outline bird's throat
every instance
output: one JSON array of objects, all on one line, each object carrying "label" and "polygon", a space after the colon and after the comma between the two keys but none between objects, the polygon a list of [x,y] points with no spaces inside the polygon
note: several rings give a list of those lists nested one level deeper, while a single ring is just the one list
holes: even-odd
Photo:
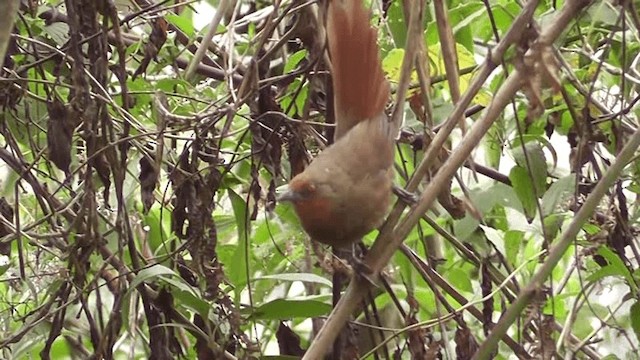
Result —
[{"label": "bird's throat", "polygon": [[337,234],[335,232],[335,224],[332,223],[335,218],[334,209],[336,208],[330,199],[318,197],[295,203],[294,207],[297,214],[302,223],[303,228],[314,240],[329,244],[333,243]]}]

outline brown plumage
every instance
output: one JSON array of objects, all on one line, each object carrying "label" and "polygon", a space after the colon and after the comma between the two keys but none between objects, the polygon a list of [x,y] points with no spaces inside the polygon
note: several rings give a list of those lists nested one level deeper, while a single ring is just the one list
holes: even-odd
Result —
[{"label": "brown plumage", "polygon": [[280,201],[291,201],[304,229],[314,240],[337,247],[346,247],[380,225],[387,212],[390,200],[393,174],[394,142],[398,127],[388,121],[384,109],[389,96],[389,85],[383,74],[376,38],[376,31],[369,25],[369,15],[361,0],[330,0],[328,11],[327,30],[331,60],[335,99],[336,129],[336,142],[319,154],[306,169],[291,180],[288,191],[280,196]]},{"label": "brown plumage", "polygon": [[376,32],[369,24],[369,12],[365,8],[361,0],[331,0],[328,7],[327,26],[328,47],[330,51],[334,91],[336,126],[336,140],[358,123],[382,114],[389,96],[389,85],[384,76],[380,60]]}]

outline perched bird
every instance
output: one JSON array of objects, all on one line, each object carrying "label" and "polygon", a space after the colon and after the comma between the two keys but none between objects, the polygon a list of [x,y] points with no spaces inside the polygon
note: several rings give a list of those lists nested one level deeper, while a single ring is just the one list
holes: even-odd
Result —
[{"label": "perched bird", "polygon": [[369,23],[369,12],[360,0],[330,0],[327,15],[327,33],[332,72],[336,123],[335,142],[317,156],[305,170],[290,181],[288,191],[279,196],[279,200],[291,202],[305,230],[313,240],[339,248],[345,248],[381,224],[387,212],[391,200],[395,139],[399,126],[389,122],[384,110],[389,97],[389,86],[382,69],[376,32]]}]

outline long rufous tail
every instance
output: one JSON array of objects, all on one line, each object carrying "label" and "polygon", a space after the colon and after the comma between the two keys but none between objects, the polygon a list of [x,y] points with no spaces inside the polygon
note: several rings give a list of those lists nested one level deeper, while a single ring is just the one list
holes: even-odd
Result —
[{"label": "long rufous tail", "polygon": [[330,0],[328,9],[327,22],[327,31],[332,68],[335,105],[336,127],[335,138],[338,139],[359,122],[377,117],[383,112],[389,96],[389,84],[385,78],[382,68],[377,41],[377,32],[370,26],[369,12],[365,7],[362,0]]}]

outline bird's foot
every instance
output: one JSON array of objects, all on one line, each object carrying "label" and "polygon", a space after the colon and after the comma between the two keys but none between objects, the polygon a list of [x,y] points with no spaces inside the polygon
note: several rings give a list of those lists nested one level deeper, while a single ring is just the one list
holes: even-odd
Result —
[{"label": "bird's foot", "polygon": [[401,201],[410,206],[416,205],[419,200],[419,195],[408,191],[403,188],[399,186],[394,184],[392,188],[393,192]]},{"label": "bird's foot", "polygon": [[366,281],[369,284],[374,287],[378,287],[377,282],[378,274],[375,274],[373,271],[362,259],[354,257],[352,263],[352,267],[354,272],[352,279],[357,281],[362,280]]}]

